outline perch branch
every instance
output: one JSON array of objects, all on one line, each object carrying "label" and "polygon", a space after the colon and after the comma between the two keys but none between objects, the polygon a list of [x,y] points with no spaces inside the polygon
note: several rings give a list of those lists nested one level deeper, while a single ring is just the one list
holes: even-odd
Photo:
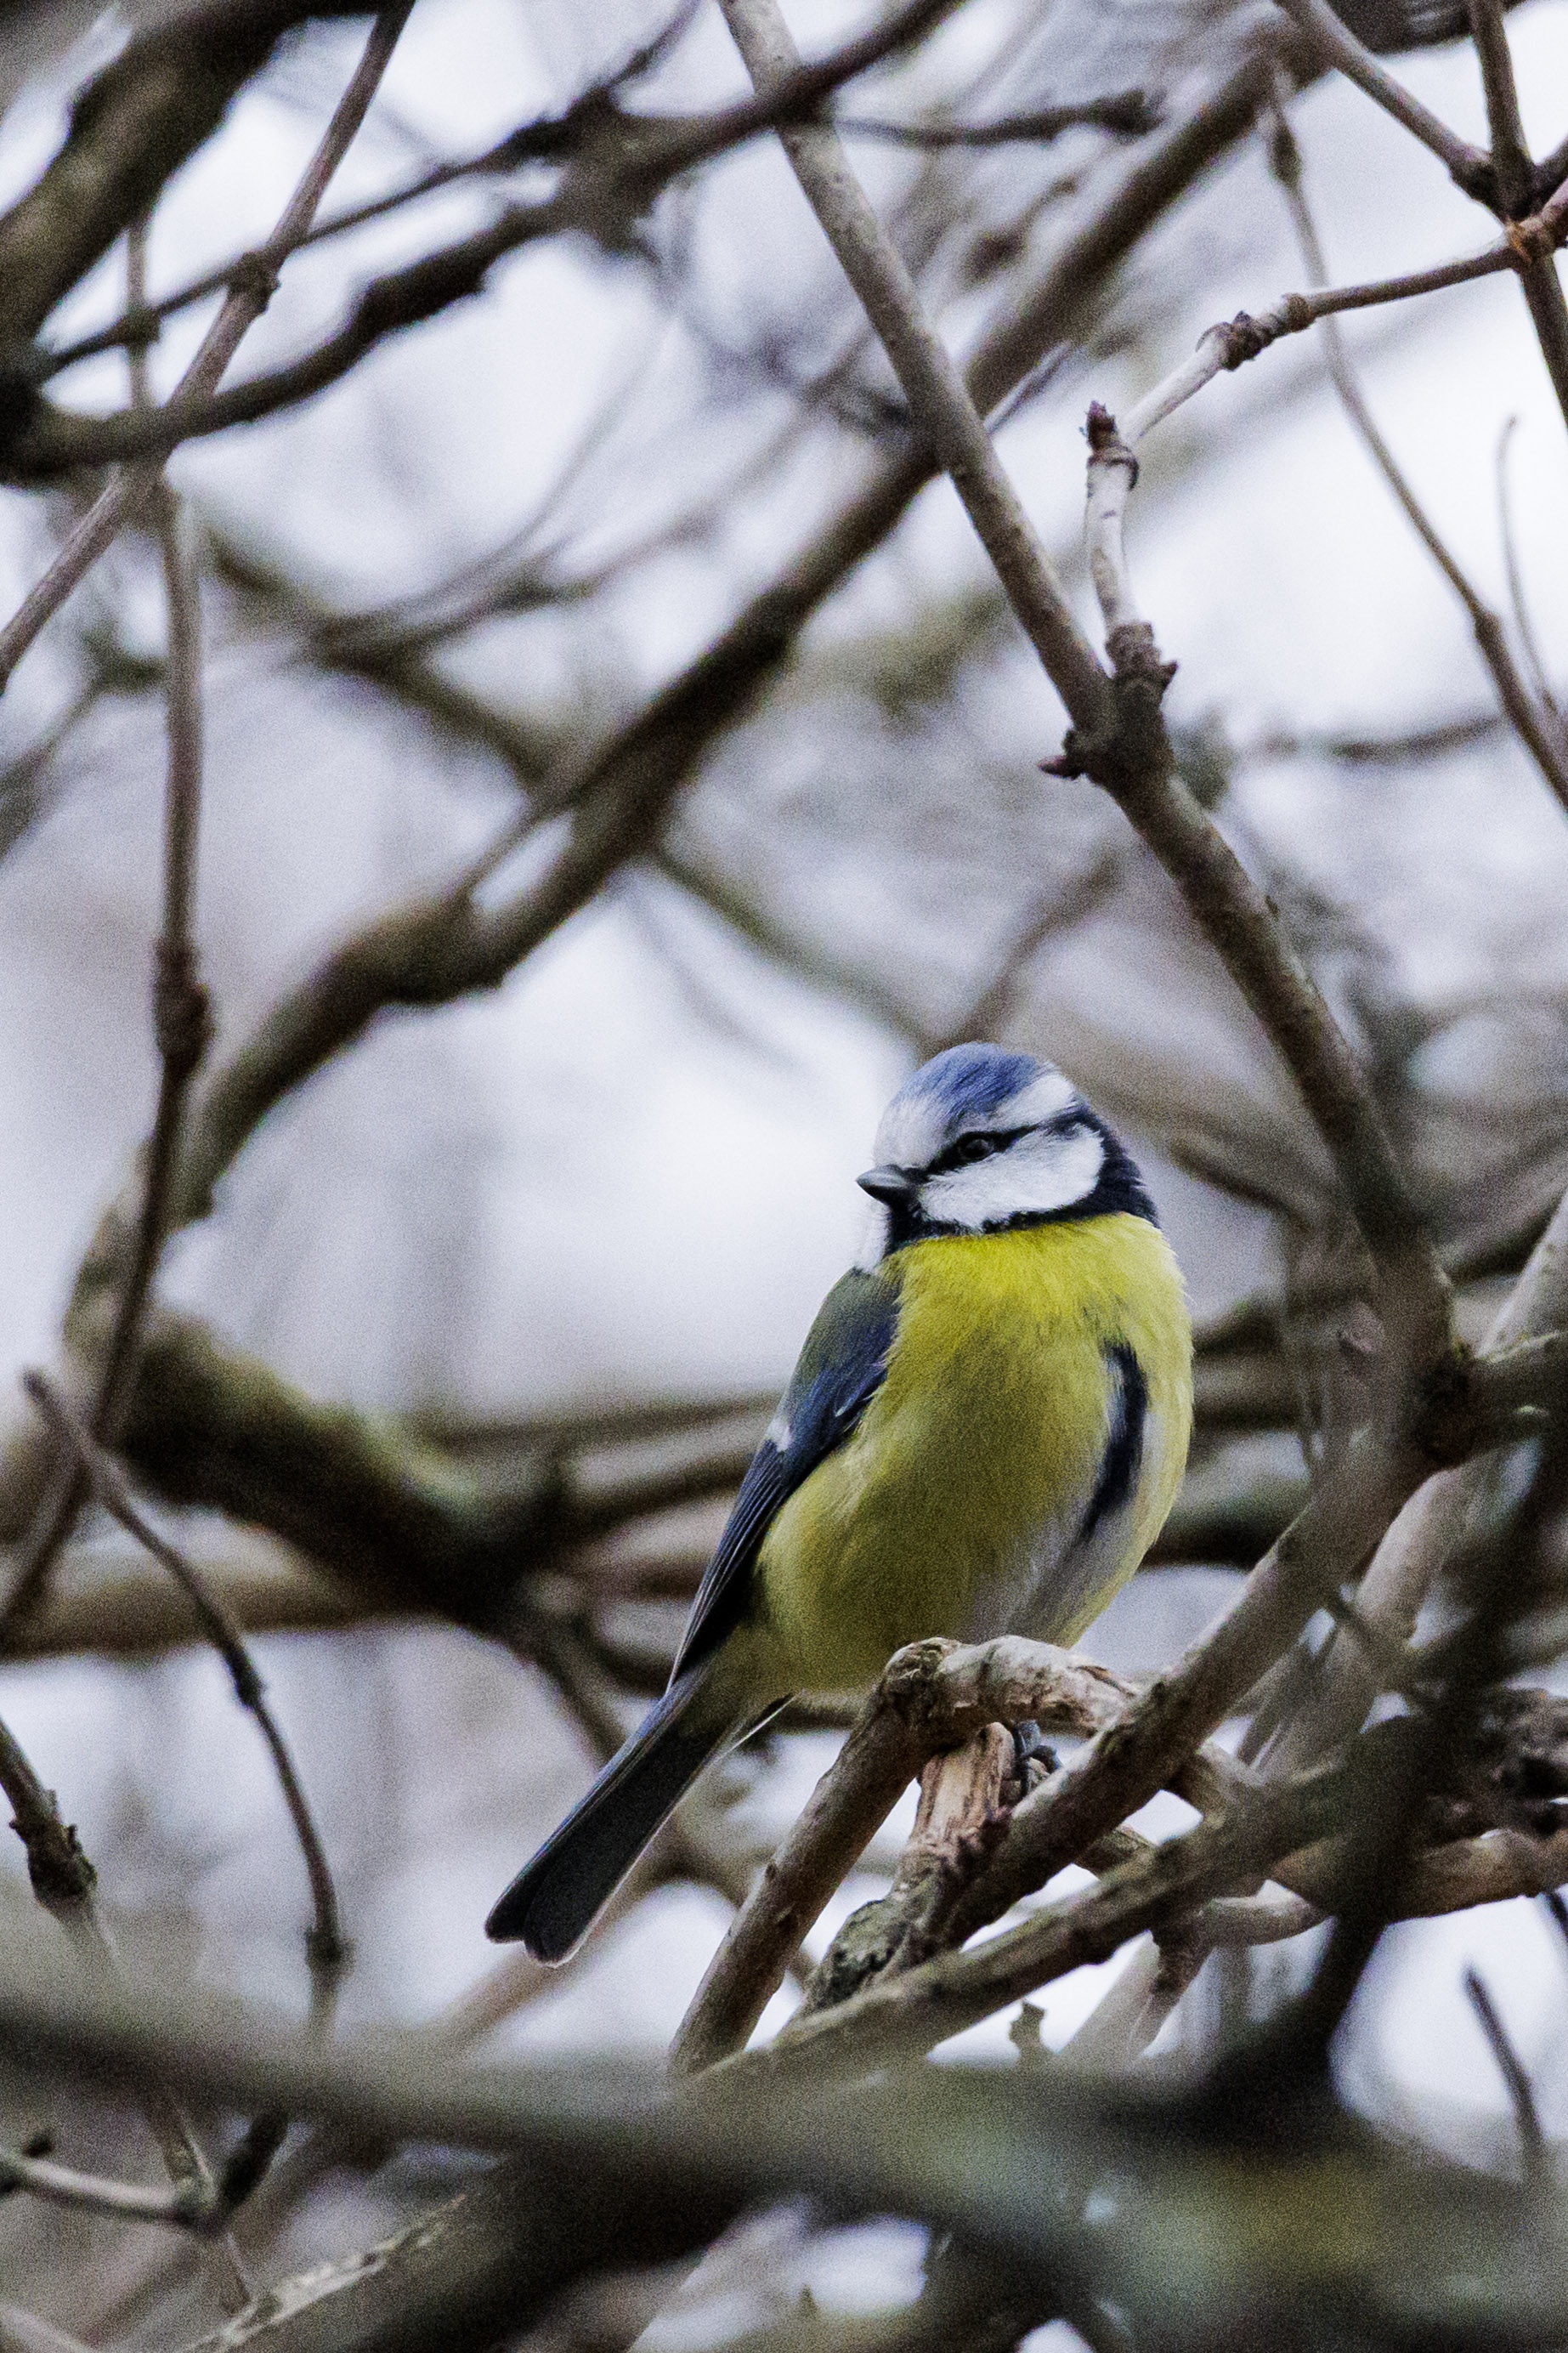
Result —
[{"label": "perch branch", "polygon": [[[742,1907],[707,1973],[672,2045],[671,2063],[682,2073],[698,2073],[745,2042],[820,1911],[909,1784],[930,1758],[996,1724],[1037,1723],[1043,1728],[1089,1735],[1119,1719],[1134,1687],[1110,1671],[1047,1645],[1007,1637],[982,1646],[960,1647],[937,1639],[907,1647],[889,1663],[842,1749]],[[1202,1809],[1246,1784],[1244,1772],[1217,1748],[1206,1749],[1176,1776],[1177,1791]]]},{"label": "perch branch", "polygon": [[1110,1872],[1095,1886],[1042,1907],[1026,1921],[964,1952],[948,1952],[895,1977],[879,1979],[835,2008],[797,2016],[765,2050],[727,2060],[720,2072],[768,2078],[809,2058],[830,2055],[836,2067],[913,2048],[927,2049],[1078,1967],[1106,1960],[1134,1936],[1187,1920],[1205,1900],[1268,1875],[1274,1863],[1343,1823],[1347,1783],[1344,1768],[1334,1766],[1257,1791],[1226,1816],[1148,1850]]},{"label": "perch branch", "polygon": [[133,221],[148,212],[166,181],[216,130],[237,90],[264,66],[283,32],[308,17],[355,14],[354,0],[215,0],[135,37],[76,100],[66,141],[34,186],[0,217],[0,339],[12,357],[59,301]]}]

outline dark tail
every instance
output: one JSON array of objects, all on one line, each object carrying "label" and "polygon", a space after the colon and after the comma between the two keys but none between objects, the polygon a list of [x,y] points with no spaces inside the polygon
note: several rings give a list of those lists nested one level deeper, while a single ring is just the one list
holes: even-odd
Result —
[{"label": "dark tail", "polygon": [[664,1823],[689,1786],[731,1733],[723,1720],[699,1731],[684,1721],[703,1679],[695,1675],[681,1678],[663,1697],[495,1905],[485,1929],[493,1941],[521,1940],[536,1959],[552,1963],[566,1958],[643,1850]]}]

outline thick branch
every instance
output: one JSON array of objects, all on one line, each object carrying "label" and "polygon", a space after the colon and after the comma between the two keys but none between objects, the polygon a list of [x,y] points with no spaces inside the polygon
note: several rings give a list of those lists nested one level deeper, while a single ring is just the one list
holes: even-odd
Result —
[{"label": "thick branch", "polygon": [[279,2283],[223,2327],[182,2348],[184,2353],[323,2353],[350,2345],[363,2353],[472,2353],[521,2333],[558,2292],[586,2274],[668,2262],[700,2251],[733,2217],[741,2201],[734,2189],[595,2168],[516,2161],[499,2167],[473,2188],[369,2249]]},{"label": "thick branch", "polygon": [[[1099,2084],[1074,2070],[918,2070],[831,2100],[778,2071],[764,2101],[742,2066],[731,2088],[710,2077],[700,2099],[676,2099],[650,2069],[506,2063],[468,2068],[412,2035],[385,2033],[323,2052],[239,2009],[172,2000],[163,1988],[131,2006],[37,1979],[0,1953],[0,2021],[42,2062],[67,2064],[77,2078],[132,2080],[153,2065],[175,2067],[191,2089],[231,2107],[266,2098],[333,2123],[374,2147],[397,2140],[531,2151],[522,2185],[495,2179],[500,2225],[527,2253],[539,2245],[530,2221],[535,2211],[565,2256],[583,2262],[574,2214],[599,2215],[602,2181],[616,2230],[712,2228],[743,2201],[808,2190],[837,2213],[905,2214],[978,2234],[1046,2286],[1061,2278],[1113,2299],[1154,2337],[1172,2309],[1198,2310],[1215,2342],[1333,2341],[1352,2307],[1367,2341],[1473,2347],[1557,2342],[1566,2325],[1558,2257],[1566,2219],[1553,2191],[1521,2230],[1516,2187],[1422,2156],[1318,2108],[1312,2140],[1268,2129],[1184,2080]],[[451,2305],[421,2311],[421,2347],[451,2346],[468,2310],[449,2274]],[[1115,2182],[1115,2231],[1086,2229],[1080,2199],[1101,2179]],[[366,2346],[399,2321],[373,2304]],[[1170,2231],[1176,2199],[1192,2228]],[[1322,2226],[1352,2211],[1356,2231]],[[1234,2250],[1234,2261],[1215,2266],[1214,2246]]]}]

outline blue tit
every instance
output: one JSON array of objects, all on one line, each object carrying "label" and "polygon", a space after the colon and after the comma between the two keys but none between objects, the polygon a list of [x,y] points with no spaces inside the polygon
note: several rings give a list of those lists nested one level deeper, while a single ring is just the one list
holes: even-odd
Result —
[{"label": "blue tit", "polygon": [[879,1207],[868,1248],[826,1296],[700,1587],[664,1696],[493,1908],[487,1932],[552,1962],[566,1957],[701,1768],[795,1694],[866,1686],[904,1643],[937,1634],[974,1641],[1010,1630],[1069,1643],[1136,1569],[1167,1515],[1184,1472],[1192,1420],[1191,1331],[1183,1280],[1134,1162],[1105,1121],[1051,1064],[984,1044],[942,1051],[905,1082],[883,1115],[873,1167],[858,1181]]}]

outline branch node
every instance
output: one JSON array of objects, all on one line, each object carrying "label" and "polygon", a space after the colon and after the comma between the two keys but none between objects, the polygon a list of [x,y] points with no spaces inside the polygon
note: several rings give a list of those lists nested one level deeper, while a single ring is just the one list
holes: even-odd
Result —
[{"label": "branch node", "polygon": [[1258,356],[1284,332],[1298,332],[1310,322],[1310,311],[1301,296],[1287,296],[1277,312],[1255,316],[1243,311],[1212,331],[1219,347],[1221,368],[1232,373]]},{"label": "branch node", "polygon": [[334,1974],[347,1968],[353,1954],[353,1943],[335,1927],[313,1925],[305,1931],[305,1949],[308,1965],[312,1974]]},{"label": "branch node", "polygon": [[[1151,692],[1154,711],[1177,670],[1178,663],[1161,659],[1152,625],[1145,621],[1130,621],[1117,625],[1108,632],[1106,645],[1118,689],[1137,689],[1137,702],[1131,695],[1119,696],[1119,706],[1124,703],[1130,715],[1136,712],[1139,719],[1138,733],[1145,732],[1148,723],[1142,709]],[[1129,733],[1124,725],[1112,740],[1121,743]]]},{"label": "branch node", "polygon": [[119,323],[123,347],[130,353],[143,353],[160,342],[163,317],[156,308],[144,303],[128,305]]},{"label": "branch node", "polygon": [[189,1078],[203,1060],[213,1032],[209,992],[197,976],[197,955],[193,944],[160,940],[154,951],[153,999],[153,1027],[158,1053],[168,1073],[178,1083]]},{"label": "branch node", "polygon": [[1087,416],[1085,431],[1090,453],[1089,467],[1121,465],[1129,471],[1129,489],[1135,487],[1139,477],[1139,463],[1131,450],[1120,436],[1115,417],[1101,404],[1097,401],[1090,404]]},{"label": "branch node", "polygon": [[263,248],[255,248],[239,257],[228,275],[228,290],[231,296],[237,296],[253,305],[258,315],[268,308],[279,285],[280,267],[279,259]]},{"label": "branch node", "polygon": [[37,1820],[26,1826],[16,1818],[10,1825],[26,1848],[29,1882],[39,1903],[52,1912],[82,1905],[96,1885],[96,1870],[83,1850],[75,1826],[58,1820]]}]

